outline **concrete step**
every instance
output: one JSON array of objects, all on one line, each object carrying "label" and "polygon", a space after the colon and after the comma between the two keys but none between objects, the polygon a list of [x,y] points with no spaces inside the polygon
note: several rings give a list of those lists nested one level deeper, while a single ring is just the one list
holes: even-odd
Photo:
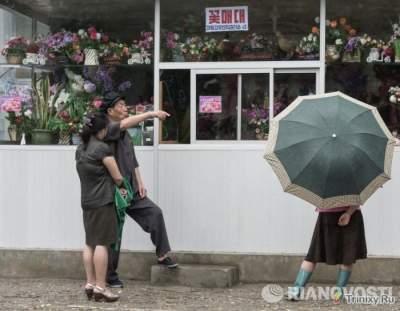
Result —
[{"label": "concrete step", "polygon": [[194,287],[219,288],[231,287],[238,283],[239,279],[239,272],[237,267],[233,266],[203,265],[180,265],[175,269],[171,269],[158,265],[153,265],[151,268],[151,284],[156,285],[180,285]]}]

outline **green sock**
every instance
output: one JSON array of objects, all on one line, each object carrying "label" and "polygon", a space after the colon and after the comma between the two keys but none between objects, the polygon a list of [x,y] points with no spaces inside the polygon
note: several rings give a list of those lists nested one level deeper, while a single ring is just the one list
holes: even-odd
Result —
[{"label": "green sock", "polygon": [[299,298],[301,288],[305,286],[309,280],[312,274],[312,272],[307,271],[301,268],[298,273],[295,281],[289,292],[289,296],[292,296],[292,298]]}]

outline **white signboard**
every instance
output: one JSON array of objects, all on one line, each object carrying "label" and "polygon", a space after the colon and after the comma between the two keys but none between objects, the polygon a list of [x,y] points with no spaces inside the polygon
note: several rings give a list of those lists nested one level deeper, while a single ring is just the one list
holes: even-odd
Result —
[{"label": "white signboard", "polygon": [[221,7],[207,8],[205,9],[206,27],[206,32],[214,32],[237,31],[248,31],[248,6],[237,6],[233,7]]}]

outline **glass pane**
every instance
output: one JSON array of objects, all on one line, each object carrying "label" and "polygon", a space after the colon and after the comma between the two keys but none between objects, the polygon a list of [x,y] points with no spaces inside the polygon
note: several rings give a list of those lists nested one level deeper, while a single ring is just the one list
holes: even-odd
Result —
[{"label": "glass pane", "polygon": [[[24,57],[24,64],[35,64],[34,71],[38,75],[44,72],[48,75],[53,89],[62,88],[61,94],[57,101],[56,117],[53,121],[51,130],[56,138],[60,136],[74,136],[82,122],[84,113],[94,108],[105,93],[111,90],[119,92],[124,95],[131,114],[138,114],[153,109],[153,53],[154,39],[152,34],[154,23],[154,0],[132,1],[115,0],[110,6],[109,2],[94,0],[88,5],[82,5],[82,2],[73,0],[64,2],[49,1],[44,4],[38,0],[14,0],[5,3],[17,11],[6,12],[0,11],[0,33],[1,49],[11,36],[20,35],[29,40],[32,36],[32,18],[36,19],[37,40],[19,53],[21,57],[5,58],[2,62],[21,63]],[[12,69],[6,75],[1,76],[7,68],[0,68],[0,96],[9,96],[10,85],[19,85],[23,78],[31,78],[31,68],[20,69]],[[149,120],[130,130],[134,141],[140,145],[153,145],[154,121]],[[0,136],[7,138],[8,123],[3,119],[0,123]],[[38,128],[38,123],[32,122],[29,128],[25,128],[28,143],[31,132]],[[12,113],[7,111],[2,113],[13,122]],[[72,143],[66,137],[61,143]],[[25,103],[20,104],[25,108]],[[15,64],[16,68],[21,66]]]},{"label": "glass pane", "polygon": [[277,73],[274,77],[274,115],[276,115],[288,106],[299,96],[312,95],[316,94],[316,73]]},{"label": "glass pane", "polygon": [[268,138],[269,128],[269,108],[270,104],[269,93],[269,74],[242,74],[242,118],[241,122],[242,126],[241,130],[242,130],[241,136],[242,140],[264,140]]},{"label": "glass pane", "polygon": [[[207,0],[186,2],[183,6],[181,1],[175,0],[161,1],[161,61],[171,61],[175,62],[190,61],[245,61],[268,60],[306,60],[319,59],[319,23],[320,1],[316,0],[282,1],[276,0],[265,1],[251,0],[238,1],[240,0],[222,1]],[[221,28],[225,31],[214,31]],[[230,27],[228,31],[225,27]]]},{"label": "glass pane", "polygon": [[190,143],[190,70],[162,70],[160,76],[162,86],[160,95],[161,101],[160,109],[168,112],[171,116],[164,121],[161,122],[162,131],[161,138],[161,143],[181,143],[185,144]]},{"label": "glass pane", "polygon": [[376,1],[340,1],[328,1],[327,10],[327,16],[330,21],[327,31],[333,33],[332,28],[338,29],[335,34],[341,38],[342,44],[338,44],[331,39],[327,38],[327,44],[333,45],[327,49],[327,54],[337,55],[333,58],[327,56],[326,85],[326,91],[341,91],[360,100],[377,107],[386,124],[395,136],[400,132],[400,112],[399,108],[400,99],[396,87],[400,86],[400,30],[398,26],[400,22],[400,2],[388,0]]},{"label": "glass pane", "polygon": [[238,76],[235,74],[211,74],[209,75],[197,75],[196,82],[196,108],[196,113],[197,131],[196,136],[197,140],[237,140],[237,96]]}]

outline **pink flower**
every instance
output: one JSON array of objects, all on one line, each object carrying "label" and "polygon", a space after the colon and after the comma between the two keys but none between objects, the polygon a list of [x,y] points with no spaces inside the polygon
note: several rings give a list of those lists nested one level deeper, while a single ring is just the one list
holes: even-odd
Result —
[{"label": "pink flower", "polygon": [[75,32],[72,37],[72,41],[75,43],[78,43],[79,41],[79,37]]},{"label": "pink flower", "polygon": [[102,104],[102,100],[99,98],[95,98],[92,103],[93,107],[97,108],[98,109],[100,108]]},{"label": "pink flower", "polygon": [[13,112],[17,113],[21,112],[22,105],[21,98],[17,96],[13,96],[15,97],[12,97],[2,105],[2,109],[0,110],[7,112]]},{"label": "pink flower", "polygon": [[92,32],[96,33],[97,32],[96,28],[92,26],[93,27],[89,27],[88,30],[89,33],[94,33]]}]

